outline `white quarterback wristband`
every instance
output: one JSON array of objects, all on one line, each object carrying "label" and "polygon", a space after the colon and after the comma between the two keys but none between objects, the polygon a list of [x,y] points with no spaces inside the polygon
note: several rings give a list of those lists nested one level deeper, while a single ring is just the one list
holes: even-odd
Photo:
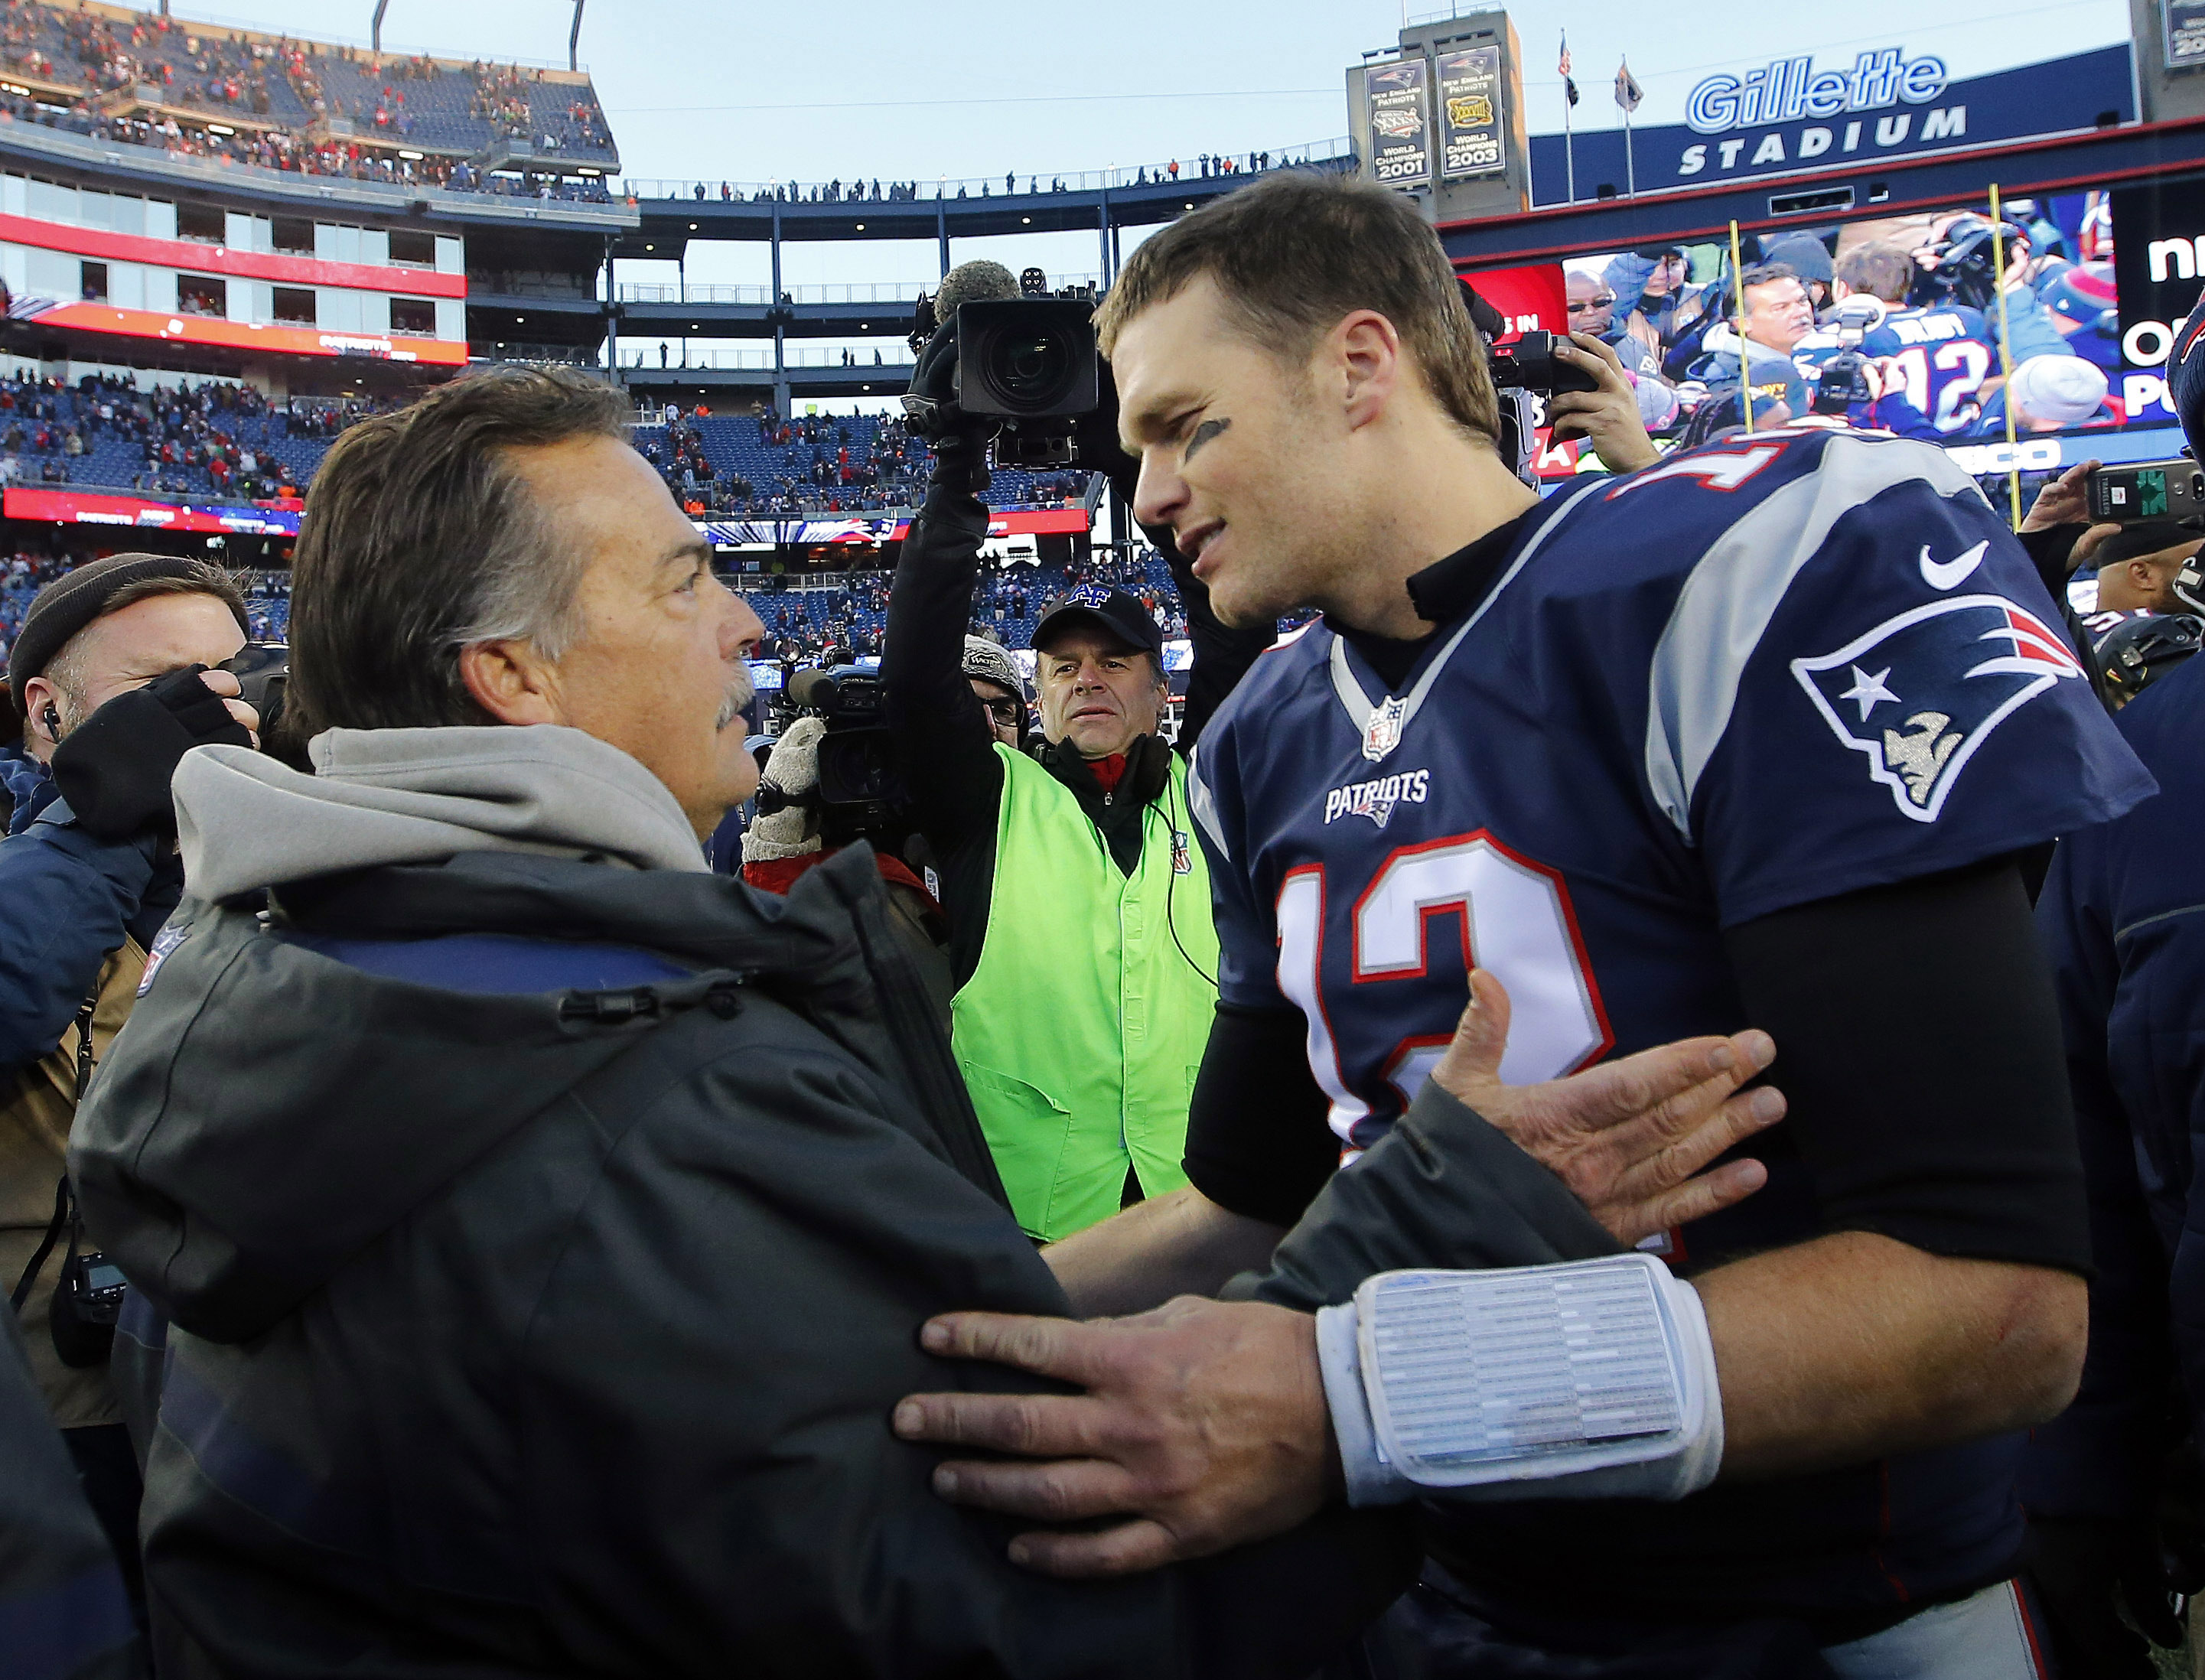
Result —
[{"label": "white quarterback wristband", "polygon": [[1651,1255],[1635,1253],[1555,1265],[1465,1272],[1393,1271],[1366,1279],[1351,1303],[1320,1310],[1316,1330],[1321,1370],[1352,1505],[1383,1505],[1419,1497],[1459,1500],[1571,1498],[1679,1499],[1711,1483],[1721,1462],[1723,1432],[1716,1369],[1703,1308],[1695,1291]]}]

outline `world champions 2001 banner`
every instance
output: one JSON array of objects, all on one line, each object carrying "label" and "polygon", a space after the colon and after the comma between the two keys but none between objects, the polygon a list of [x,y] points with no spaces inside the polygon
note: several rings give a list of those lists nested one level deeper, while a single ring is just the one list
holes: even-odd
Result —
[{"label": "world champions 2001 banner", "polygon": [[1364,68],[1365,134],[1363,138],[1374,180],[1397,187],[1427,182],[1431,177],[1431,143],[1426,62],[1419,57]]}]

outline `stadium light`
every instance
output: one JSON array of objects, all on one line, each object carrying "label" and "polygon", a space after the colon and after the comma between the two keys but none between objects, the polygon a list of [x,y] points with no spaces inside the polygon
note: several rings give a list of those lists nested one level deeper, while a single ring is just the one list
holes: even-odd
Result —
[{"label": "stadium light", "polygon": [[861,233],[865,230],[865,224],[862,223],[855,223],[855,231]]},{"label": "stadium light", "polygon": [[205,126],[207,132],[228,136],[235,134],[235,129],[229,126],[215,122],[208,122]]},{"label": "stadium light", "polygon": [[1022,217],[1022,223],[1026,224],[1031,224],[1031,217],[1029,216]]},{"label": "stadium light", "polygon": [[698,231],[698,224],[692,223],[688,224],[688,229],[691,231]]},{"label": "stadium light", "polygon": [[402,159],[412,161],[420,161],[425,155],[417,151],[401,149],[397,155]]}]

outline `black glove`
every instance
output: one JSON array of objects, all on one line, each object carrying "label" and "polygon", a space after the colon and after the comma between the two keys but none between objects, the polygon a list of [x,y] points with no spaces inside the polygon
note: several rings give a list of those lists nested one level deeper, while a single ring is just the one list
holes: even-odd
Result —
[{"label": "black glove", "polygon": [[2125,1599],[2130,1614],[2152,1642],[2171,1649],[2182,1644],[2184,1631],[2172,1603],[2160,1550],[2156,1523],[2150,1519],[2030,1518],[2023,1555],[2023,1568],[2041,1601],[2059,1673],[2091,1676],[2093,1680],[2153,1680],[2155,1671],[2145,1639],[2122,1620],[2118,1603]]},{"label": "black glove", "polygon": [[931,444],[936,454],[932,482],[976,496],[989,487],[988,445],[998,428],[996,421],[966,416],[956,403],[957,339],[954,317],[939,326],[918,355],[905,406],[912,430]]},{"label": "black glove", "polygon": [[52,774],[79,826],[103,841],[124,841],[148,833],[172,836],[175,825],[169,781],[182,755],[203,743],[251,746],[252,736],[200,678],[206,667],[194,664],[107,701],[65,736],[53,756]]}]

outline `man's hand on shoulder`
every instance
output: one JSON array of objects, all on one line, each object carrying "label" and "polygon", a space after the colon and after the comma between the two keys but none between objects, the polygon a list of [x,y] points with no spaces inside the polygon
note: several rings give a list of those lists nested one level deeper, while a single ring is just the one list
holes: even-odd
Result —
[{"label": "man's hand on shoulder", "polygon": [[1046,1573],[1073,1577],[1115,1576],[1220,1551],[1296,1527],[1339,1491],[1340,1475],[1310,1315],[1261,1303],[1224,1303],[1183,1296],[1144,1315],[1087,1322],[975,1313],[944,1315],[924,1327],[922,1345],[942,1356],[989,1360],[1083,1387],[1080,1395],[922,1394],[906,1398],[894,1411],[894,1428],[904,1438],[1036,1457],[942,1463],[934,1473],[934,1489],[947,1499],[1055,1524],[1116,1517],[1110,1525],[1083,1532],[1029,1531],[1012,1541],[1011,1561]]}]

